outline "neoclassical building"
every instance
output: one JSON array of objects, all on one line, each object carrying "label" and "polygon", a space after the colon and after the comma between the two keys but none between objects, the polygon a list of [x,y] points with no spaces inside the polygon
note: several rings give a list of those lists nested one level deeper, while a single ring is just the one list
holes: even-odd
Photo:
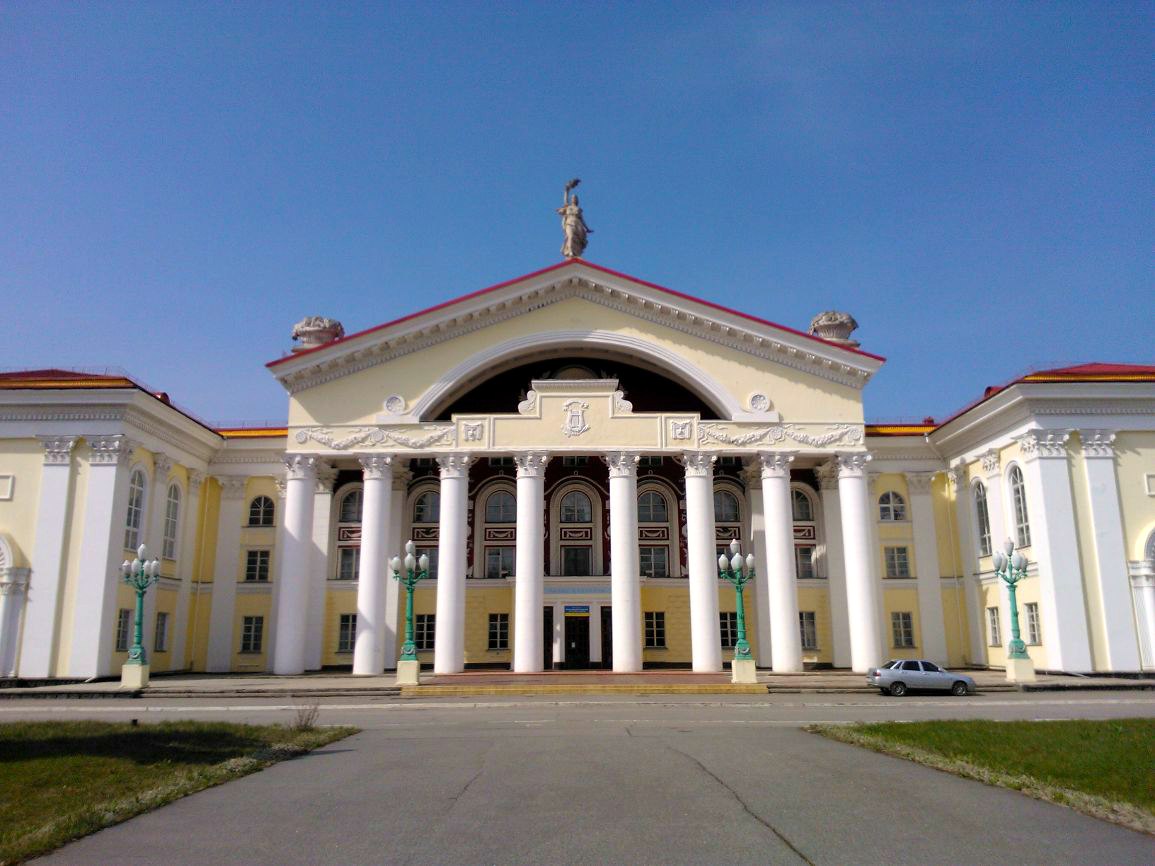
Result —
[{"label": "neoclassical building", "polygon": [[863,389],[884,362],[849,338],[855,323],[845,314],[822,314],[805,333],[574,259],[349,336],[332,320],[306,319],[294,332],[301,345],[267,366],[289,394],[285,428],[214,429],[126,377],[48,370],[0,374],[0,677],[81,679],[116,675],[130,643],[133,599],[117,568],[143,542],[163,563],[159,585],[147,595],[146,638],[154,671],[299,672],[332,667],[369,675],[394,668],[403,633],[403,602],[387,564],[409,538],[431,559],[430,575],[415,592],[416,638],[422,661],[441,673],[480,665],[528,672],[560,667],[723,669],[736,639],[735,590],[718,577],[717,556],[735,540],[756,559],[757,577],[746,592],[750,637],[759,666],[783,672],[824,665],[861,671],[889,657],[927,658],[955,666],[1002,666],[1011,626],[1007,596],[992,572],[992,550],[1010,536],[1031,562],[1018,594],[1023,637],[1039,670],[1126,672],[1155,668],[1155,367],[1095,364],[1031,374],[997,388],[945,421],[895,425],[864,424]]}]

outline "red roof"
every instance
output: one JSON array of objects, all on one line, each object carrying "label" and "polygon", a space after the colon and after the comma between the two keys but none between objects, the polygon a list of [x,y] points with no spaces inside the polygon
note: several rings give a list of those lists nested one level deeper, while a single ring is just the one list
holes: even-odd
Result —
[{"label": "red roof", "polygon": [[124,381],[127,377],[121,376],[114,376],[54,368],[33,370],[21,370],[5,372],[0,372],[0,381],[32,382],[38,381],[86,380],[118,382]]},{"label": "red roof", "polygon": [[273,367],[297,358],[373,333],[454,305],[469,300],[492,293],[519,282],[570,266],[582,265],[611,276],[623,278],[674,297],[691,301],[716,310],[788,332],[825,345],[831,346],[876,360],[885,361],[883,356],[838,344],[796,329],[745,313],[607,268],[579,258],[572,258],[528,274],[479,290],[461,296],[367,329],[346,336],[340,339],[269,362],[266,366]]}]

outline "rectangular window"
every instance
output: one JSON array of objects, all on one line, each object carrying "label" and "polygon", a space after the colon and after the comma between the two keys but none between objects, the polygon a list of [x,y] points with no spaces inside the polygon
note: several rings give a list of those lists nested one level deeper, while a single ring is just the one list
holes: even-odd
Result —
[{"label": "rectangular window", "polygon": [[354,651],[357,623],[357,614],[340,614],[339,621],[337,653],[350,653]]},{"label": "rectangular window", "polygon": [[907,547],[888,547],[884,549],[886,571],[884,575],[888,578],[910,578],[910,573],[908,551]]},{"label": "rectangular window", "polygon": [[267,550],[249,550],[246,554],[245,582],[265,582],[269,581],[271,551]]},{"label": "rectangular window", "polygon": [[242,631],[240,653],[261,653],[263,644],[263,632],[264,616],[244,616],[242,623]]},{"label": "rectangular window", "polygon": [[422,555],[428,556],[429,562],[429,570],[428,579],[436,579],[438,571],[438,557],[439,549],[436,547],[425,548],[417,547],[416,554],[419,560]]},{"label": "rectangular window", "polygon": [[641,575],[654,578],[663,578],[668,577],[668,548],[664,546],[639,546],[639,563]]},{"label": "rectangular window", "polygon": [[514,468],[514,458],[507,456],[505,457],[492,457],[488,459],[489,465],[495,468]]},{"label": "rectangular window", "polygon": [[737,616],[736,612],[728,612],[724,611],[719,613],[720,621],[721,647],[724,649],[733,649],[737,641]]},{"label": "rectangular window", "polygon": [[1038,603],[1025,603],[1027,642],[1029,644],[1035,645],[1040,643],[1040,622],[1039,618]]},{"label": "rectangular window", "polygon": [[891,612],[893,647],[898,648],[913,648],[915,645],[914,641],[912,615],[910,612]]},{"label": "rectangular window", "polygon": [[132,626],[133,611],[129,609],[119,609],[118,614],[115,641],[116,639],[115,648],[117,652],[127,652],[129,648],[130,636],[130,630]]},{"label": "rectangular window", "polygon": [[664,612],[656,612],[648,611],[644,613],[645,635],[644,648],[666,648]]},{"label": "rectangular window", "polygon": [[814,565],[814,561],[815,547],[808,545],[800,545],[795,547],[796,566],[798,579],[814,579],[817,577]]},{"label": "rectangular window", "polygon": [[988,642],[990,646],[994,647],[1001,646],[1001,635],[999,611],[998,606],[987,607]]},{"label": "rectangular window", "polygon": [[799,611],[799,618],[801,637],[801,647],[805,650],[815,650],[818,648],[816,627],[816,614],[812,611]]},{"label": "rectangular window", "polygon": [[742,468],[742,458],[735,456],[719,456],[715,464],[717,467],[736,468]]},{"label": "rectangular window", "polygon": [[165,612],[157,612],[156,615],[154,639],[154,653],[167,652],[168,648],[169,614]]},{"label": "rectangular window", "polygon": [[564,456],[562,459],[562,465],[567,468],[574,467],[582,467],[588,465],[588,457],[584,456]]},{"label": "rectangular window", "polygon": [[485,578],[490,579],[504,578],[514,575],[515,553],[516,547],[503,546],[505,547],[489,547],[485,549]]},{"label": "rectangular window", "polygon": [[563,564],[563,576],[588,576],[592,574],[592,548],[588,547],[567,546],[562,548]]},{"label": "rectangular window", "polygon": [[343,547],[338,549],[338,559],[336,579],[349,581],[358,579],[359,570],[360,547]]},{"label": "rectangular window", "polygon": [[490,613],[488,619],[488,650],[509,650],[509,613]]},{"label": "rectangular window", "polygon": [[418,651],[430,651],[434,649],[435,633],[435,614],[416,614],[414,620],[414,641]]},{"label": "rectangular window", "polygon": [[639,459],[638,468],[660,468],[662,465],[663,458],[659,456],[644,456]]}]

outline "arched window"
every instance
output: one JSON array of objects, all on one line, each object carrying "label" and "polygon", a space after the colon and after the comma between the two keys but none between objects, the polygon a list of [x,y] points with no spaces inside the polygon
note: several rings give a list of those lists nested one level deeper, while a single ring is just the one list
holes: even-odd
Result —
[{"label": "arched window", "polygon": [[1148,538],[1145,550],[1145,560],[1155,561],[1155,532],[1152,532]]},{"label": "arched window", "polygon": [[361,489],[355,489],[346,494],[341,500],[339,511],[339,523],[361,523],[363,497]]},{"label": "arched window", "polygon": [[435,491],[426,491],[418,496],[414,503],[413,523],[418,524],[424,524],[439,523],[440,517],[440,494]]},{"label": "arched window", "polygon": [[984,484],[980,481],[974,485],[974,497],[979,554],[981,556],[989,556],[992,552],[989,513],[986,490]]},{"label": "arched window", "polygon": [[516,523],[516,502],[514,496],[506,491],[498,491],[487,497],[485,509],[485,523]]},{"label": "arched window", "polygon": [[879,499],[879,520],[889,522],[906,520],[906,503],[902,496],[894,491],[886,491]]},{"label": "arched window", "polygon": [[792,490],[792,519],[795,521],[814,521],[812,501],[809,496],[801,490],[796,488]]},{"label": "arched window", "polygon": [[274,526],[275,508],[273,500],[266,496],[257,496],[250,503],[248,526]]},{"label": "arched window", "polygon": [[361,529],[363,494],[360,488],[348,489],[340,498],[337,510],[338,515],[337,538],[337,567],[336,580],[356,580],[359,576]]},{"label": "arched window", "polygon": [[714,514],[716,523],[735,523],[740,521],[740,511],[738,499],[735,495],[727,491],[718,490],[714,494]]},{"label": "arched window", "polygon": [[581,491],[574,490],[565,494],[561,502],[560,519],[562,523],[592,523],[592,506],[589,497]]},{"label": "arched window", "polygon": [[642,523],[663,523],[668,521],[668,508],[665,497],[654,491],[645,491],[638,496],[638,521]]},{"label": "arched window", "polygon": [[1012,466],[1008,474],[1008,479],[1014,512],[1016,539],[1016,543],[1019,548],[1029,547],[1031,543],[1030,527],[1024,481],[1021,469],[1017,466]]},{"label": "arched window", "polygon": [[181,494],[180,489],[175,483],[168,487],[163,530],[162,557],[171,560],[176,558],[176,549],[179,524],[179,516],[181,500]]},{"label": "arched window", "polygon": [[140,543],[141,531],[144,511],[146,479],[143,470],[136,469],[130,476],[128,505],[127,509],[124,548],[130,550],[136,550]]}]

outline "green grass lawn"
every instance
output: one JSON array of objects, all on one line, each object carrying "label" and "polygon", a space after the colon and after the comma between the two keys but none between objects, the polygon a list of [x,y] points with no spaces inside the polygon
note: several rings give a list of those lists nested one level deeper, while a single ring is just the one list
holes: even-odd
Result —
[{"label": "green grass lawn", "polygon": [[1150,832],[1155,832],[1155,719],[1122,719],[1102,721],[1087,720],[1022,722],[950,721],[817,726],[811,729],[823,735],[931,765],[937,768],[1007,787]]},{"label": "green grass lawn", "polygon": [[220,723],[174,722],[141,725],[80,721],[0,724],[0,864],[18,862],[191,793],[255,771],[284,758],[293,757],[353,733],[355,728],[294,729],[280,726],[256,726]]}]

